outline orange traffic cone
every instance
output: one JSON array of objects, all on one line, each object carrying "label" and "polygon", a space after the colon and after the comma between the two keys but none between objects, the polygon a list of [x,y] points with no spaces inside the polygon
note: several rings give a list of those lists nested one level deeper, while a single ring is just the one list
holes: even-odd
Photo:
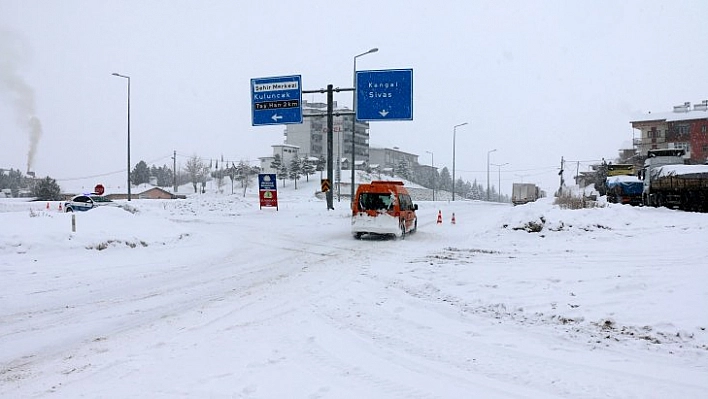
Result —
[{"label": "orange traffic cone", "polygon": [[453,212],[452,215],[451,224],[455,224],[456,222],[455,215]]},{"label": "orange traffic cone", "polygon": [[442,222],[442,215],[440,209],[437,217],[437,224],[442,224],[443,220]]},{"label": "orange traffic cone", "polygon": [[58,209],[60,211],[62,211],[62,205],[60,201]]},{"label": "orange traffic cone", "polygon": [[47,211],[48,210],[50,209],[50,205],[49,202],[47,202],[46,207]]}]

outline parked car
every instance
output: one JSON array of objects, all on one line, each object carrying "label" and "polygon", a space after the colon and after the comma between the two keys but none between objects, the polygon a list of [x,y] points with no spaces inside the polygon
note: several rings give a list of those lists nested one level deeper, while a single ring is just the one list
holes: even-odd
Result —
[{"label": "parked car", "polygon": [[116,206],[115,202],[105,197],[99,195],[93,194],[84,194],[72,197],[69,201],[64,202],[64,208],[65,212],[86,211],[101,206]]}]

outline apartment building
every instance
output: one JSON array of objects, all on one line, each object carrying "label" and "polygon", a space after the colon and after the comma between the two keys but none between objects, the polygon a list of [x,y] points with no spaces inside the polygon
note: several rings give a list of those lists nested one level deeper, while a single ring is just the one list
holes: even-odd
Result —
[{"label": "apartment building", "polygon": [[[303,100],[303,124],[287,124],[285,131],[285,144],[298,147],[298,156],[303,157],[315,157],[326,161],[327,155],[327,107],[325,103],[314,103]],[[334,106],[333,133],[333,160],[336,166],[338,161],[348,165],[351,159],[352,147],[352,127],[353,115],[343,113],[353,112],[346,107],[338,108],[335,100]],[[355,160],[358,166],[362,161],[369,162],[369,123],[357,121],[354,137],[355,149]]]},{"label": "apartment building", "polygon": [[708,100],[704,100],[700,104],[696,104],[692,107],[690,102],[686,102],[682,105],[675,106],[672,112],[662,113],[651,113],[630,122],[633,128],[639,130],[639,138],[634,138],[634,145],[637,149],[638,155],[645,157],[649,149],[682,149],[686,151],[686,158],[691,163],[705,163],[708,159]]}]

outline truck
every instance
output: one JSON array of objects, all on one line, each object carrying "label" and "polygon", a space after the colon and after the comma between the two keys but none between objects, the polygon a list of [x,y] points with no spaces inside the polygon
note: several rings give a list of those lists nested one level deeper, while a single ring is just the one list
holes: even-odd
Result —
[{"label": "truck", "polygon": [[539,198],[540,194],[540,190],[535,184],[529,183],[513,183],[512,188],[512,201],[513,205],[520,205],[535,201]]},{"label": "truck", "polygon": [[642,205],[643,186],[643,182],[638,176],[620,175],[606,177],[606,192],[608,203],[629,204],[635,206]]},{"label": "truck", "polygon": [[677,208],[682,210],[708,212],[708,165],[686,165],[683,158],[684,150],[670,150],[650,150],[642,171],[643,185],[643,203],[648,206]]}]

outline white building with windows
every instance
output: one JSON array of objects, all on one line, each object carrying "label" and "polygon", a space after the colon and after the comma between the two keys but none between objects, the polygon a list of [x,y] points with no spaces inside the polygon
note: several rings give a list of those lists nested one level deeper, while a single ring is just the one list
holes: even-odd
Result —
[{"label": "white building with windows", "polygon": [[266,157],[260,157],[259,159],[260,161],[261,173],[277,173],[277,171],[272,168],[271,164],[275,159],[275,154],[279,155],[281,160],[283,164],[288,165],[294,158],[303,156],[299,152],[299,146],[284,144],[271,145],[273,151],[273,155]]},{"label": "white building with windows", "polygon": [[[287,124],[285,132],[285,144],[298,147],[300,157],[315,157],[326,161],[327,155],[327,107],[325,103],[313,103],[303,100],[303,124]],[[343,113],[351,113],[350,108],[338,108],[335,101],[334,105],[333,132],[333,160],[336,169],[339,161],[339,166],[350,164],[352,149],[352,127],[353,115]],[[360,166],[360,161],[369,162],[369,122],[357,122],[354,136],[355,150],[355,163]]]}]

